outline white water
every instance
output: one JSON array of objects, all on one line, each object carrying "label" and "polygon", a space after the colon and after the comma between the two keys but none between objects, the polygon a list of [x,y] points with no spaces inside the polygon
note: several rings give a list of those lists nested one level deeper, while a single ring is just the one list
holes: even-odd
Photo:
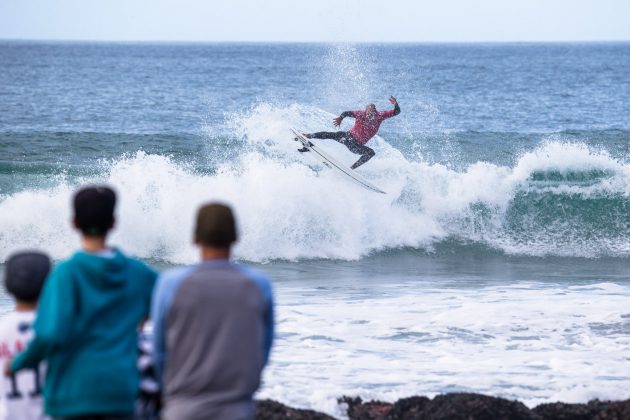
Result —
[{"label": "white water", "polygon": [[[0,197],[0,262],[18,248],[40,248],[61,259],[77,248],[77,235],[69,228],[71,195],[79,183],[106,182],[119,191],[118,224],[111,241],[134,255],[178,264],[196,261],[196,252],[191,243],[194,214],[201,203],[217,199],[232,204],[237,212],[242,238],[235,251],[238,258],[253,261],[314,259],[357,260],[377,251],[405,247],[428,249],[448,237],[478,241],[511,254],[587,256],[630,254],[625,234],[584,240],[564,233],[580,227],[569,225],[564,230],[532,220],[522,237],[505,229],[505,217],[517,195],[531,192],[589,200],[611,196],[625,198],[630,194],[630,166],[601,151],[579,144],[550,141],[519,157],[513,168],[480,161],[462,171],[407,158],[380,137],[371,141],[378,155],[359,171],[389,194],[383,195],[371,193],[318,166],[308,154],[298,154],[287,127],[295,125],[309,131],[329,126],[332,116],[319,110],[300,106],[279,107],[263,104],[229,121],[235,136],[244,138],[247,146],[236,160],[226,161],[212,174],[201,174],[182,162],[142,152],[101,163],[100,176],[83,180],[58,179],[56,188],[30,189]],[[571,278],[562,279],[565,285],[524,282],[476,287],[443,287],[440,282],[453,275],[450,270],[430,283],[404,279],[393,264],[390,276],[364,285],[370,274],[346,271],[342,265],[320,281],[330,284],[277,283],[278,338],[260,395],[342,416],[335,400],[344,394],[392,401],[400,397],[464,390],[521,399],[530,406],[548,401],[583,402],[592,398],[617,399],[630,397],[630,380],[627,371],[629,341],[627,299],[630,289],[626,284],[601,283],[589,286],[569,286]],[[571,174],[598,171],[605,175],[587,182],[532,181],[532,174],[550,173]],[[331,141],[322,141],[323,147],[349,165],[357,157]],[[481,204],[488,213],[482,221],[477,206]]]},{"label": "white water", "polygon": [[337,288],[333,281],[322,282],[324,287],[293,286],[283,283],[279,289],[279,334],[259,397],[276,399],[298,407],[318,409],[340,417],[344,411],[335,401],[343,395],[388,401],[414,395],[434,396],[439,393],[461,391],[474,392],[520,400],[530,407],[547,402],[585,402],[592,399],[613,400],[630,398],[630,375],[627,367],[630,344],[630,311],[628,307],[629,286],[609,283],[574,286],[528,282],[473,288],[462,285],[456,288],[413,281],[363,284],[368,278],[362,278],[349,287]]},{"label": "white water", "polygon": [[[627,198],[630,193],[630,166],[616,160],[603,151],[593,150],[584,145],[551,141],[520,157],[513,168],[480,161],[459,172],[441,165],[408,160],[382,138],[371,140],[378,155],[358,171],[389,194],[382,195],[363,190],[332,171],[321,167],[307,154],[297,154],[288,127],[301,123],[305,131],[329,126],[332,115],[297,105],[281,108],[262,103],[244,115],[234,117],[230,123],[236,135],[245,139],[248,146],[235,160],[224,162],[213,175],[201,174],[169,157],[139,153],[101,164],[101,175],[77,181],[60,178],[55,188],[26,190],[0,197],[0,261],[4,261],[11,251],[18,248],[44,248],[55,258],[65,257],[76,245],[77,237],[69,228],[71,195],[79,183],[105,183],[113,185],[119,193],[118,222],[112,241],[135,255],[177,263],[194,262],[195,252],[191,244],[192,223],[196,209],[204,202],[218,200],[232,204],[237,211],[242,239],[235,250],[238,258],[254,261],[281,259],[327,258],[354,260],[380,250],[404,247],[427,248],[451,235],[462,240],[478,241],[509,253],[532,255],[562,255],[575,256],[628,255],[630,248],[624,238],[605,237],[583,240],[578,233],[572,242],[571,236],[581,226],[561,226],[551,233],[534,220],[527,237],[517,237],[504,229],[505,214],[518,192],[534,192],[577,197],[584,200],[614,195]],[[537,184],[530,181],[531,174],[548,171],[568,172],[587,172],[593,170],[605,172],[607,176],[588,184],[554,183]],[[321,145],[345,163],[350,164],[358,157],[331,140],[322,140]],[[475,205],[482,205],[488,214],[482,221]],[[564,241],[562,249],[557,248],[557,241]]]}]

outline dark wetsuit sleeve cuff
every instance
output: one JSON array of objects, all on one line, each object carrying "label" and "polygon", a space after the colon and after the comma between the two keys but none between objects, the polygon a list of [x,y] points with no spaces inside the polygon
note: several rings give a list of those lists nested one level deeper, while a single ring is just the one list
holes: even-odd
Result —
[{"label": "dark wetsuit sleeve cuff", "polygon": [[395,105],[394,111],[394,115],[398,115],[401,111],[401,110],[397,102]]},{"label": "dark wetsuit sleeve cuff", "polygon": [[353,117],[353,115],[354,115],[352,111],[346,111],[340,114],[341,119],[342,118],[349,117]]}]

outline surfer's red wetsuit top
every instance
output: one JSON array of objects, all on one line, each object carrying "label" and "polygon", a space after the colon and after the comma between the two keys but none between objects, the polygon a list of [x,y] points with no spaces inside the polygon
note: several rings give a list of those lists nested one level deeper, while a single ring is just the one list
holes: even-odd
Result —
[{"label": "surfer's red wetsuit top", "polygon": [[395,110],[382,111],[378,112],[373,120],[368,120],[366,117],[366,111],[351,111],[351,116],[355,118],[355,124],[352,129],[349,130],[354,140],[360,144],[365,144],[376,134],[383,120],[392,117],[400,112],[398,106],[398,112]]},{"label": "surfer's red wetsuit top", "polygon": [[[344,117],[352,117],[356,120],[353,128],[348,131],[326,132],[318,132],[310,134],[305,134],[306,138],[332,139],[344,145],[353,153],[361,155],[361,158],[351,166],[351,169],[355,169],[370,160],[375,154],[374,150],[365,145],[377,132],[382,122],[386,119],[398,115],[401,111],[396,99],[390,96],[390,102],[394,105],[394,109],[388,111],[376,112],[373,119],[368,119],[366,115],[366,111],[345,111],[338,117],[333,120],[335,125],[339,126]],[[310,151],[306,145],[300,152]],[[368,108],[373,106],[371,103]]]}]

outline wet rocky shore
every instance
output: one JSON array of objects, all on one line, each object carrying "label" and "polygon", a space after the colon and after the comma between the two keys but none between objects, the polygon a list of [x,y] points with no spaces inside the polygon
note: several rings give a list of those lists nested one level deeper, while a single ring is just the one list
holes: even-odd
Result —
[{"label": "wet rocky shore", "polygon": [[[451,393],[436,396],[432,399],[420,396],[401,399],[393,403],[374,401],[362,401],[361,398],[341,397],[338,401],[347,412],[349,420],[520,420],[630,420],[630,400],[618,401],[605,401],[593,400],[584,404],[552,403],[542,404],[530,409],[522,403],[517,401],[471,393]],[[272,400],[258,400],[256,419],[265,420],[287,419],[296,420],[326,420],[334,418],[326,414],[310,410],[292,408]]]}]

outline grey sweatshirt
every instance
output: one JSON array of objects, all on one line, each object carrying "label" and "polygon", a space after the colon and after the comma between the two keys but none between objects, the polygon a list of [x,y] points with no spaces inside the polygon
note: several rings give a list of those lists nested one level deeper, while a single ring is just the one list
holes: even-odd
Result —
[{"label": "grey sweatshirt", "polygon": [[254,416],[253,394],[259,388],[261,372],[267,361],[273,338],[273,302],[271,284],[266,277],[254,271],[233,264],[226,260],[212,260],[194,266],[167,271],[159,279],[154,294],[152,308],[152,320],[154,327],[154,355],[157,373],[162,385],[163,413],[165,420],[223,419],[227,420],[250,419]]}]

